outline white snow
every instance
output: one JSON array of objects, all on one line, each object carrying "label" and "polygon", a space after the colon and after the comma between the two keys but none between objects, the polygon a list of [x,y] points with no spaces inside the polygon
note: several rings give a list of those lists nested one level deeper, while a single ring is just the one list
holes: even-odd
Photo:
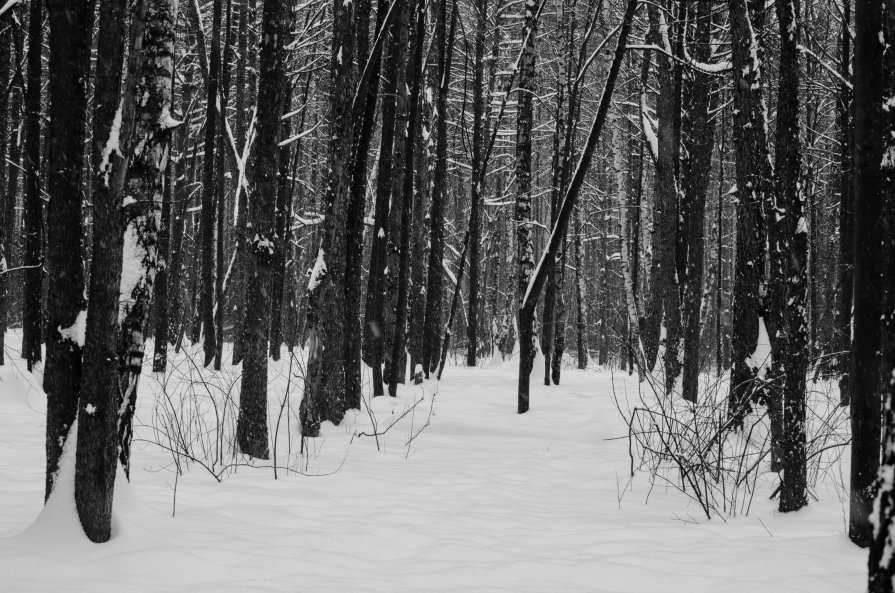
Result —
[{"label": "white snow", "polygon": [[[472,369],[448,366],[441,382],[400,385],[397,398],[383,397],[367,402],[380,433],[411,408],[385,435],[370,438],[375,423],[367,413],[350,413],[339,427],[324,423],[321,438],[309,440],[310,454],[300,458],[297,424],[303,357],[290,362],[288,353],[271,367],[268,410],[276,441],[278,480],[269,461],[229,469],[219,483],[195,463],[177,478],[170,454],[157,445],[151,426],[154,413],[167,410],[162,393],[163,381],[173,401],[208,405],[207,396],[223,397],[216,386],[238,385],[239,366],[216,373],[186,364],[182,354],[166,379],[152,374],[147,360],[138,402],[132,483],[116,480],[112,541],[93,545],[81,533],[72,497],[75,438],[66,444],[56,494],[43,506],[45,395],[17,358],[0,369],[0,536],[0,590],[19,593],[61,591],[183,593],[312,590],[316,592],[589,592],[786,592],[837,593],[865,588],[866,552],[852,545],[845,534],[848,503],[832,485],[819,482],[808,509],[781,515],[768,498],[776,476],[760,476],[750,515],[708,522],[688,498],[642,474],[630,479],[624,425],[614,406],[613,389],[622,401],[640,388],[635,376],[564,368],[561,387],[542,386],[542,366],[532,374],[530,413],[516,415],[516,359]],[[846,459],[824,473],[832,478],[848,470]],[[17,352],[18,334],[9,334],[10,352]],[[226,429],[224,447],[230,448],[233,426]],[[215,380],[208,396],[200,379]],[[287,380],[291,381],[290,397],[284,401]]]},{"label": "white snow", "polygon": [[120,104],[114,116],[111,126],[109,136],[101,154],[101,162],[99,168],[103,173],[104,183],[108,187],[109,178],[112,168],[111,158],[114,152],[120,154],[120,134],[123,116],[123,100]]},{"label": "white snow", "polygon": [[145,272],[143,262],[146,255],[146,251],[139,241],[138,231],[135,224],[129,223],[125,231],[122,252],[122,267],[119,292],[119,323],[123,320],[127,313],[127,305],[131,304],[133,291],[143,279]]},{"label": "white snow", "polygon": [[755,369],[760,378],[764,378],[768,370],[772,364],[772,353],[770,341],[763,317],[759,317],[758,337],[756,347],[752,354],[745,361],[748,367]]},{"label": "white snow", "polygon": [[320,283],[327,272],[327,268],[325,260],[325,253],[322,245],[319,249],[317,257],[309,279],[308,287],[308,291],[314,291]]},{"label": "white snow", "polygon": [[82,347],[84,347],[86,330],[87,310],[85,309],[79,312],[75,319],[74,323],[70,326],[66,328],[58,327],[58,331],[63,339],[71,341]]}]

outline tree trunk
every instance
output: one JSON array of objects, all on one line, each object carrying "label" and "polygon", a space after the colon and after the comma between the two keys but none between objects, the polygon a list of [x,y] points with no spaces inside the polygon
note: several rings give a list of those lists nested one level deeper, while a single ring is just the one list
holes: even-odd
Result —
[{"label": "tree trunk", "polygon": [[[397,293],[393,327],[394,335],[391,345],[391,374],[388,378],[390,396],[395,397],[398,383],[404,382],[407,344],[406,327],[411,276],[410,245],[412,231],[415,236],[420,234],[415,226],[411,229],[411,225],[419,222],[411,220],[413,208],[418,205],[414,192],[414,171],[415,155],[414,150],[420,127],[420,101],[423,42],[425,31],[425,8],[422,0],[410,0],[401,23],[416,15],[416,22],[411,41],[406,39],[401,43],[412,48],[407,71],[407,82],[403,89],[409,89],[409,96],[404,99],[407,106],[407,124],[403,147],[404,169],[401,177],[403,184],[398,201],[397,185],[393,187],[393,206],[401,205],[400,230],[400,241],[396,247],[389,248],[390,264],[394,259],[393,254],[397,252],[399,270],[397,284]],[[402,36],[406,37],[409,33],[407,24],[402,24]],[[391,242],[396,238],[393,231],[390,235]],[[400,99],[397,113],[402,112]]]},{"label": "tree trunk", "polygon": [[87,102],[87,86],[94,7],[93,1],[49,0],[47,4],[50,25],[49,98],[49,115],[53,125],[48,128],[48,160],[47,257],[48,287],[46,313],[48,326],[43,386],[47,396],[47,497],[52,491],[62,447],[78,414],[78,400],[81,383],[81,355],[85,309],[82,251],[81,203]]},{"label": "tree trunk", "polygon": [[777,110],[774,218],[771,222],[771,263],[769,289],[769,303],[779,328],[776,340],[772,340],[772,357],[779,361],[784,373],[782,388],[782,437],[780,443],[783,471],[779,507],[781,512],[796,511],[807,504],[806,459],[806,374],[808,365],[807,300],[807,224],[805,218],[805,196],[799,183],[801,164],[799,140],[799,56],[798,43],[800,31],[798,0],[779,0],[776,5],[781,41]]},{"label": "tree trunk", "polygon": [[[3,92],[0,96],[0,163],[0,365],[5,364],[5,334],[7,329],[8,293],[7,272],[12,240],[8,218],[15,210],[9,207],[9,202],[15,202],[16,193],[7,191],[7,169],[6,165],[10,117],[8,92]],[[10,66],[12,27],[13,23],[11,10],[0,18],[0,89],[10,89]]]},{"label": "tree trunk", "polygon": [[[237,433],[238,446],[241,453],[260,459],[269,459],[267,415],[268,363],[267,359],[271,301],[271,277],[274,254],[282,248],[275,233],[275,212],[277,201],[277,175],[279,166],[281,118],[284,101],[286,80],[285,67],[285,40],[292,26],[292,7],[277,0],[264,0],[262,20],[262,40],[259,60],[257,137],[252,168],[252,189],[249,199],[249,222],[252,232],[246,244],[249,265],[247,269],[245,321],[243,327],[244,354]],[[339,357],[339,349],[334,349],[333,355]],[[312,395],[306,390],[305,399]]]},{"label": "tree trunk", "polygon": [[519,345],[519,368],[518,413],[526,413],[529,408],[529,380],[535,356],[535,337],[533,333],[534,307],[526,309],[524,305],[535,265],[532,243],[530,238],[532,224],[531,189],[531,170],[533,113],[532,100],[534,92],[535,64],[536,15],[538,7],[535,0],[526,0],[522,33],[522,51],[519,63],[519,70],[516,148],[516,196],[514,221],[516,225],[518,278],[516,289],[518,307]]},{"label": "tree trunk", "polygon": [[353,62],[355,38],[353,4],[333,0],[333,28],[331,57],[332,89],[330,96],[330,135],[327,169],[325,229],[308,286],[308,314],[309,350],[304,393],[300,411],[303,437],[318,436],[320,423],[327,420],[338,425],[344,414],[346,392],[345,388],[344,339],[346,240],[347,221],[346,216],[351,180],[350,160],[352,151],[353,127],[352,106],[354,83]]},{"label": "tree trunk", "polygon": [[447,98],[449,87],[453,42],[457,16],[457,5],[453,5],[450,34],[446,34],[447,24],[447,0],[433,5],[436,16],[433,43],[436,54],[436,62],[430,72],[429,87],[436,96],[432,111],[432,126],[435,136],[435,158],[430,180],[431,206],[429,212],[429,245],[424,333],[424,373],[427,378],[438,366],[443,310],[443,298],[444,214],[447,186]]},{"label": "tree trunk", "polygon": [[[222,11],[222,0],[213,0],[212,9],[212,35],[207,78],[205,131],[203,165],[201,225],[201,273],[200,318],[202,329],[204,357],[204,366],[208,366],[215,356],[216,348],[214,309],[215,279],[215,220],[216,216],[215,193],[215,145],[218,126],[218,111],[217,107],[221,57],[220,52],[220,34]],[[200,56],[205,55],[203,46]]]},{"label": "tree trunk", "polygon": [[[43,2],[35,0],[30,2],[27,65],[27,88],[25,96],[24,149],[24,250],[23,259],[24,273],[22,357],[27,361],[28,371],[32,370],[34,364],[42,359],[41,348],[41,288],[43,276],[42,246],[43,242],[43,202],[40,195],[41,120],[41,89],[42,67],[41,53],[43,38]],[[61,446],[51,455],[56,460],[61,450]]]},{"label": "tree trunk", "polygon": [[854,228],[855,246],[853,263],[854,301],[851,382],[851,424],[852,432],[851,455],[849,536],[858,546],[867,547],[873,540],[873,527],[870,520],[876,488],[875,483],[879,468],[881,416],[880,375],[881,317],[883,313],[879,296],[883,291],[880,245],[886,237],[880,222],[887,197],[883,190],[881,166],[885,152],[885,117],[883,111],[883,45],[880,36],[880,16],[883,3],[879,0],[856,0],[855,7],[854,89],[855,182],[854,205]]},{"label": "tree trunk", "polygon": [[469,280],[467,342],[467,366],[473,367],[477,365],[480,298],[479,299],[480,276],[481,206],[484,182],[483,159],[485,118],[484,51],[488,4],[488,0],[479,0],[475,3],[476,25],[474,43],[474,66],[472,87],[473,119],[472,142],[472,165],[470,201],[469,244]]},{"label": "tree trunk", "polygon": [[[519,413],[525,412],[528,407],[528,382],[531,366],[521,354],[526,338],[530,340],[532,336],[530,330],[524,328],[532,323],[537,301],[547,279],[548,267],[544,264],[550,257],[555,258],[558,252],[573,211],[609,110],[611,98],[625,52],[627,40],[638,4],[638,0],[628,0],[618,35],[618,39],[612,63],[607,76],[595,117],[585,143],[582,153],[563,199],[557,222],[550,234],[550,240],[533,276],[520,296],[519,316],[520,320],[520,366],[518,392]],[[524,271],[524,266],[520,266],[520,281]],[[533,0],[528,0],[527,6],[534,5]],[[517,228],[522,229],[524,225],[519,224]],[[520,177],[517,172],[517,184]]]},{"label": "tree trunk", "polygon": [[840,83],[837,101],[837,116],[839,132],[840,193],[839,216],[839,260],[838,264],[839,298],[837,316],[837,334],[838,368],[840,375],[840,404],[844,406],[849,404],[851,397],[850,372],[851,368],[853,287],[853,264],[855,244],[854,227],[854,156],[855,152],[852,113],[852,90],[847,82],[851,79],[851,64],[850,47],[851,43],[850,18],[851,0],[843,0],[843,19],[840,38],[840,75],[845,79]]},{"label": "tree trunk", "polygon": [[[685,235],[685,271],[681,293],[681,311],[683,335],[683,369],[682,396],[686,400],[696,403],[699,389],[701,324],[703,285],[704,227],[706,197],[711,168],[715,128],[711,114],[714,108],[712,76],[697,69],[688,73],[683,94],[684,112],[682,124],[683,154],[681,161],[681,211],[679,231]],[[696,8],[694,32],[692,42],[694,58],[701,63],[708,62],[712,53],[711,32],[713,23],[711,5],[701,2]]]},{"label": "tree trunk", "polygon": [[737,197],[736,234],[736,252],[733,295],[733,324],[731,341],[733,350],[733,364],[729,402],[729,415],[736,425],[740,425],[745,415],[751,410],[750,401],[760,387],[756,382],[756,368],[769,361],[753,360],[752,354],[756,351],[763,305],[759,294],[765,267],[765,228],[763,210],[770,178],[765,119],[763,109],[762,51],[758,43],[764,27],[764,6],[747,0],[730,0],[734,102],[734,133]]}]

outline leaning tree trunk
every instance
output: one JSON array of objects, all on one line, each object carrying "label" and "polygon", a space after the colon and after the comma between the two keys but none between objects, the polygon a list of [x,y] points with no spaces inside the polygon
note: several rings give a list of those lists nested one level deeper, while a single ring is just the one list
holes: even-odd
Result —
[{"label": "leaning tree trunk", "polygon": [[303,437],[318,436],[320,423],[326,420],[338,424],[344,415],[345,403],[344,334],[346,228],[346,211],[349,198],[351,175],[350,161],[353,136],[352,106],[354,82],[353,63],[355,38],[353,4],[333,0],[333,29],[331,54],[332,88],[330,95],[330,127],[325,198],[326,207],[325,226],[322,239],[308,285],[308,356],[304,395],[300,410]]},{"label": "leaning tree trunk", "polygon": [[[276,251],[283,248],[275,234],[275,214],[277,195],[277,176],[279,164],[281,119],[286,86],[284,42],[291,27],[292,6],[277,0],[265,0],[262,19],[262,41],[259,61],[257,137],[254,156],[249,218],[252,231],[246,245],[249,257],[245,303],[245,320],[243,326],[243,370],[237,426],[237,443],[241,453],[260,459],[269,459],[267,419],[268,347],[268,335],[270,323],[272,264]],[[340,348],[335,348],[334,356],[340,357]],[[311,395],[306,391],[305,400]]]},{"label": "leaning tree trunk", "polygon": [[[24,233],[23,248],[24,283],[23,292],[23,329],[22,356],[27,362],[29,372],[35,363],[41,360],[41,288],[43,276],[42,265],[43,225],[40,172],[41,146],[41,92],[42,64],[41,53],[43,38],[43,1],[31,1],[30,5],[27,62],[27,88],[24,100],[25,117],[24,126],[24,208],[23,219]],[[57,459],[61,448],[51,455]]]},{"label": "leaning tree trunk", "polygon": [[91,1],[50,0],[47,4],[50,25],[49,102],[50,125],[48,132],[48,156],[47,261],[48,287],[46,313],[47,327],[46,362],[43,385],[47,398],[47,427],[46,438],[47,460],[46,495],[52,492],[63,445],[78,414],[78,400],[81,382],[81,355],[85,311],[82,251],[82,187],[89,64],[94,7]]}]

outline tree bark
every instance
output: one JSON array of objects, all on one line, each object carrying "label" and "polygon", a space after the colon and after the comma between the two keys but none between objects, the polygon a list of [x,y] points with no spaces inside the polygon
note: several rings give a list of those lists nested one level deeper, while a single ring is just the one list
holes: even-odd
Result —
[{"label": "tree bark", "polygon": [[300,411],[303,437],[318,436],[320,423],[326,420],[338,424],[344,415],[346,399],[344,357],[344,337],[346,242],[347,219],[346,215],[351,179],[350,161],[354,126],[352,106],[354,83],[353,61],[355,40],[353,4],[333,0],[333,28],[331,58],[332,88],[330,95],[330,127],[325,198],[326,208],[325,228],[308,287],[308,336],[309,350],[304,393]]},{"label": "tree bark", "polygon": [[[247,243],[249,262],[247,272],[245,321],[243,327],[244,354],[237,433],[238,446],[241,453],[260,459],[269,459],[267,419],[268,362],[267,360],[271,297],[271,277],[274,254],[282,248],[275,233],[275,214],[277,195],[277,176],[279,165],[281,120],[285,91],[285,40],[291,28],[292,7],[277,0],[264,0],[262,20],[262,40],[259,60],[257,137],[252,168],[252,190],[249,199],[249,221],[251,233]],[[311,396],[306,390],[305,399]]]},{"label": "tree bark", "polygon": [[883,3],[879,0],[857,0],[855,4],[854,91],[855,182],[854,205],[854,227],[855,247],[853,257],[854,302],[851,383],[851,424],[852,432],[851,455],[849,538],[861,547],[868,547],[873,540],[873,527],[870,520],[876,491],[875,482],[879,469],[881,417],[881,386],[880,366],[881,328],[880,320],[883,313],[879,296],[885,288],[882,281],[881,246],[886,237],[882,223],[883,205],[887,199],[883,189],[881,166],[885,152],[885,122],[883,110],[883,45],[880,36],[880,18]]},{"label": "tree bark", "polygon": [[47,259],[48,287],[46,313],[48,328],[43,386],[47,396],[47,498],[52,491],[63,445],[78,414],[78,401],[81,383],[81,350],[83,346],[84,285],[81,203],[87,102],[87,87],[94,7],[93,1],[48,0],[47,7],[50,25],[49,98],[49,115],[53,125],[49,127],[47,163],[49,203],[47,209]]},{"label": "tree bark", "polygon": [[[41,126],[40,124],[42,63],[41,56],[43,37],[43,2],[34,0],[30,3],[27,63],[27,86],[24,102],[25,115],[24,130],[24,248],[23,259],[24,273],[22,358],[26,359],[28,370],[32,370],[34,364],[42,359],[41,342],[41,288],[43,276],[42,246],[43,242],[43,205],[40,193]],[[62,447],[52,455],[57,458]]]}]

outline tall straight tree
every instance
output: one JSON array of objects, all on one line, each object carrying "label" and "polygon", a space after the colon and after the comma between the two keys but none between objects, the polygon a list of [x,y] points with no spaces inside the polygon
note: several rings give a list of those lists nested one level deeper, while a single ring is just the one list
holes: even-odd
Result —
[{"label": "tall straight tree", "polygon": [[[204,155],[203,155],[201,239],[201,278],[200,319],[203,337],[204,365],[208,366],[216,355],[216,345],[214,311],[215,277],[215,185],[214,166],[215,143],[217,128],[219,82],[221,62],[220,37],[222,14],[222,0],[212,0],[212,35],[207,78]],[[203,46],[199,56],[205,55]],[[201,32],[201,21],[198,28]]]},{"label": "tall straight tree", "polygon": [[535,0],[525,0],[522,36],[522,50],[519,66],[518,100],[516,146],[516,196],[514,222],[516,226],[517,248],[517,278],[516,293],[518,308],[519,354],[519,389],[517,410],[520,414],[529,411],[529,381],[536,352],[535,336],[533,332],[534,310],[528,310],[523,306],[535,266],[531,237],[532,217],[531,192],[531,173],[533,110],[532,105],[533,99],[536,55],[535,50],[537,4]]},{"label": "tall straight tree", "polygon": [[[133,113],[132,93],[122,96],[121,85],[127,28],[128,0],[102,0],[100,4],[94,101],[93,134],[94,143],[93,240],[83,361],[83,373],[87,379],[81,388],[78,405],[80,410],[93,410],[91,414],[84,413],[79,420],[75,494],[76,504],[85,532],[92,541],[102,542],[109,538],[111,509],[118,454],[117,426],[118,414],[118,365],[108,363],[118,359],[118,320],[123,236],[120,216],[122,184],[127,171],[123,148],[129,145]],[[134,6],[131,28],[134,43],[143,28],[145,3]],[[138,54],[132,42],[132,55]]]},{"label": "tall straight tree", "polygon": [[753,361],[752,356],[757,347],[763,307],[760,296],[760,288],[765,268],[765,226],[763,208],[769,190],[770,172],[763,101],[763,51],[760,45],[760,37],[764,28],[764,4],[758,0],[730,0],[729,9],[731,22],[734,124],[737,199],[736,232],[736,255],[734,277],[732,344],[733,350],[733,363],[729,401],[729,415],[738,425],[750,408],[749,399],[754,396],[756,367],[766,361]]},{"label": "tall straight tree", "polygon": [[783,473],[779,507],[782,512],[795,511],[807,504],[806,462],[806,375],[808,364],[807,289],[807,255],[808,231],[804,205],[805,197],[799,183],[801,164],[799,132],[799,41],[800,29],[798,0],[779,0],[776,4],[777,19],[780,27],[780,52],[776,134],[774,216],[769,222],[770,272],[768,293],[770,329],[772,337],[772,356],[783,373],[781,393],[770,393],[771,406],[781,405],[783,429],[780,446]]},{"label": "tall straight tree", "polygon": [[[390,236],[397,244],[389,249],[390,261],[397,260],[399,270],[397,279],[396,300],[393,329],[394,335],[391,345],[391,375],[388,379],[390,396],[395,397],[398,383],[404,380],[408,338],[406,334],[406,324],[410,295],[411,266],[410,257],[411,232],[417,233],[416,220],[412,221],[412,211],[416,203],[414,191],[414,180],[415,147],[420,128],[420,96],[422,83],[421,74],[423,55],[423,40],[425,33],[425,3],[421,0],[408,0],[406,19],[416,18],[412,36],[407,39],[410,48],[405,89],[410,93],[406,98],[407,110],[407,124],[403,149],[403,184],[400,190],[400,200],[394,199],[395,209],[400,202],[400,219],[394,223],[400,226],[400,233],[392,232]],[[404,35],[410,35],[409,26],[405,26]],[[396,185],[392,195],[398,196]]]},{"label": "tall straight tree", "polygon": [[[10,117],[9,103],[10,93],[5,91],[0,98],[0,169],[0,365],[5,364],[5,335],[7,328],[8,294],[7,271],[9,267],[10,247],[12,242],[8,217],[14,213],[14,207],[10,209],[9,202],[15,202],[15,193],[7,190],[7,169],[6,165]],[[0,88],[10,88],[10,66],[13,19],[13,12],[9,10],[0,18]]]},{"label": "tall straight tree", "polygon": [[435,95],[431,113],[432,121],[430,129],[434,131],[435,154],[430,177],[431,206],[429,212],[429,245],[424,332],[424,372],[427,377],[436,370],[439,359],[443,310],[443,268],[445,220],[444,215],[447,187],[447,149],[449,140],[447,134],[447,106],[454,32],[457,15],[457,8],[454,2],[449,36],[447,32],[447,0],[431,5],[436,17],[432,42],[435,52],[435,61],[430,70],[429,91]]},{"label": "tall straight tree", "polygon": [[851,398],[850,372],[851,368],[853,285],[854,233],[854,133],[852,117],[852,85],[848,82],[852,79],[851,58],[851,38],[850,17],[852,0],[842,0],[843,9],[839,48],[840,52],[839,72],[841,77],[836,104],[839,136],[839,181],[840,193],[839,216],[839,260],[838,264],[839,296],[837,315],[837,345],[840,379],[840,403],[847,406]]},{"label": "tall straight tree", "polygon": [[[683,109],[682,134],[680,226],[683,270],[678,270],[682,283],[681,311],[683,338],[683,367],[682,396],[689,401],[696,402],[699,386],[701,318],[702,310],[705,204],[712,160],[715,126],[712,118],[714,85],[710,74],[698,69],[686,71],[682,94]],[[712,50],[712,6],[704,2],[696,5],[696,12],[693,16],[692,37],[693,57],[700,63],[708,63]]]},{"label": "tall straight tree", "polygon": [[257,140],[254,156],[249,219],[252,232],[247,244],[249,260],[245,318],[243,333],[244,353],[239,414],[237,424],[237,440],[240,452],[262,460],[269,457],[267,421],[267,358],[272,286],[272,267],[275,252],[278,248],[274,225],[280,152],[279,143],[286,83],[285,76],[285,40],[291,27],[292,10],[290,4],[274,0],[264,0],[262,20],[262,40],[259,60]]},{"label": "tall straight tree", "polygon": [[345,407],[344,331],[346,227],[346,212],[349,196],[351,176],[350,159],[354,134],[352,111],[354,80],[353,64],[355,37],[354,4],[333,0],[333,29],[330,68],[332,72],[332,84],[329,103],[330,113],[329,124],[330,128],[325,197],[326,210],[325,227],[308,286],[308,356],[304,395],[300,410],[303,437],[318,436],[320,422],[326,420],[339,423],[344,415]]},{"label": "tall straight tree", "polygon": [[22,355],[31,371],[34,363],[42,359],[41,342],[41,304],[43,224],[40,173],[41,145],[41,90],[42,78],[43,4],[40,0],[31,0],[30,5],[27,62],[27,86],[24,102],[25,113],[24,132],[24,243],[23,332]]},{"label": "tall straight tree", "polygon": [[82,258],[82,179],[86,131],[87,87],[94,9],[93,0],[48,0],[47,5],[50,26],[49,101],[50,126],[48,136],[48,157],[47,259],[48,287],[46,312],[47,324],[46,362],[43,384],[47,397],[47,429],[46,436],[47,464],[46,495],[52,491],[63,445],[78,414],[78,401],[81,382],[81,350],[83,346],[86,305],[84,298],[84,272]]},{"label": "tall straight tree", "polygon": [[861,547],[868,547],[874,538],[871,518],[880,456],[881,404],[880,392],[882,380],[880,375],[881,317],[883,313],[879,296],[883,291],[880,247],[885,237],[882,219],[885,198],[880,167],[885,153],[885,123],[883,109],[883,46],[880,33],[881,0],[857,0],[855,4],[854,89],[855,188],[854,203],[854,302],[851,383],[851,456],[849,538]]},{"label": "tall straight tree", "polygon": [[476,0],[473,4],[476,20],[474,43],[474,66],[472,88],[473,117],[472,144],[469,239],[469,296],[467,330],[467,366],[476,366],[477,362],[480,300],[479,296],[480,272],[481,212],[484,181],[483,174],[485,107],[484,58],[485,35],[488,13],[488,0]]}]

